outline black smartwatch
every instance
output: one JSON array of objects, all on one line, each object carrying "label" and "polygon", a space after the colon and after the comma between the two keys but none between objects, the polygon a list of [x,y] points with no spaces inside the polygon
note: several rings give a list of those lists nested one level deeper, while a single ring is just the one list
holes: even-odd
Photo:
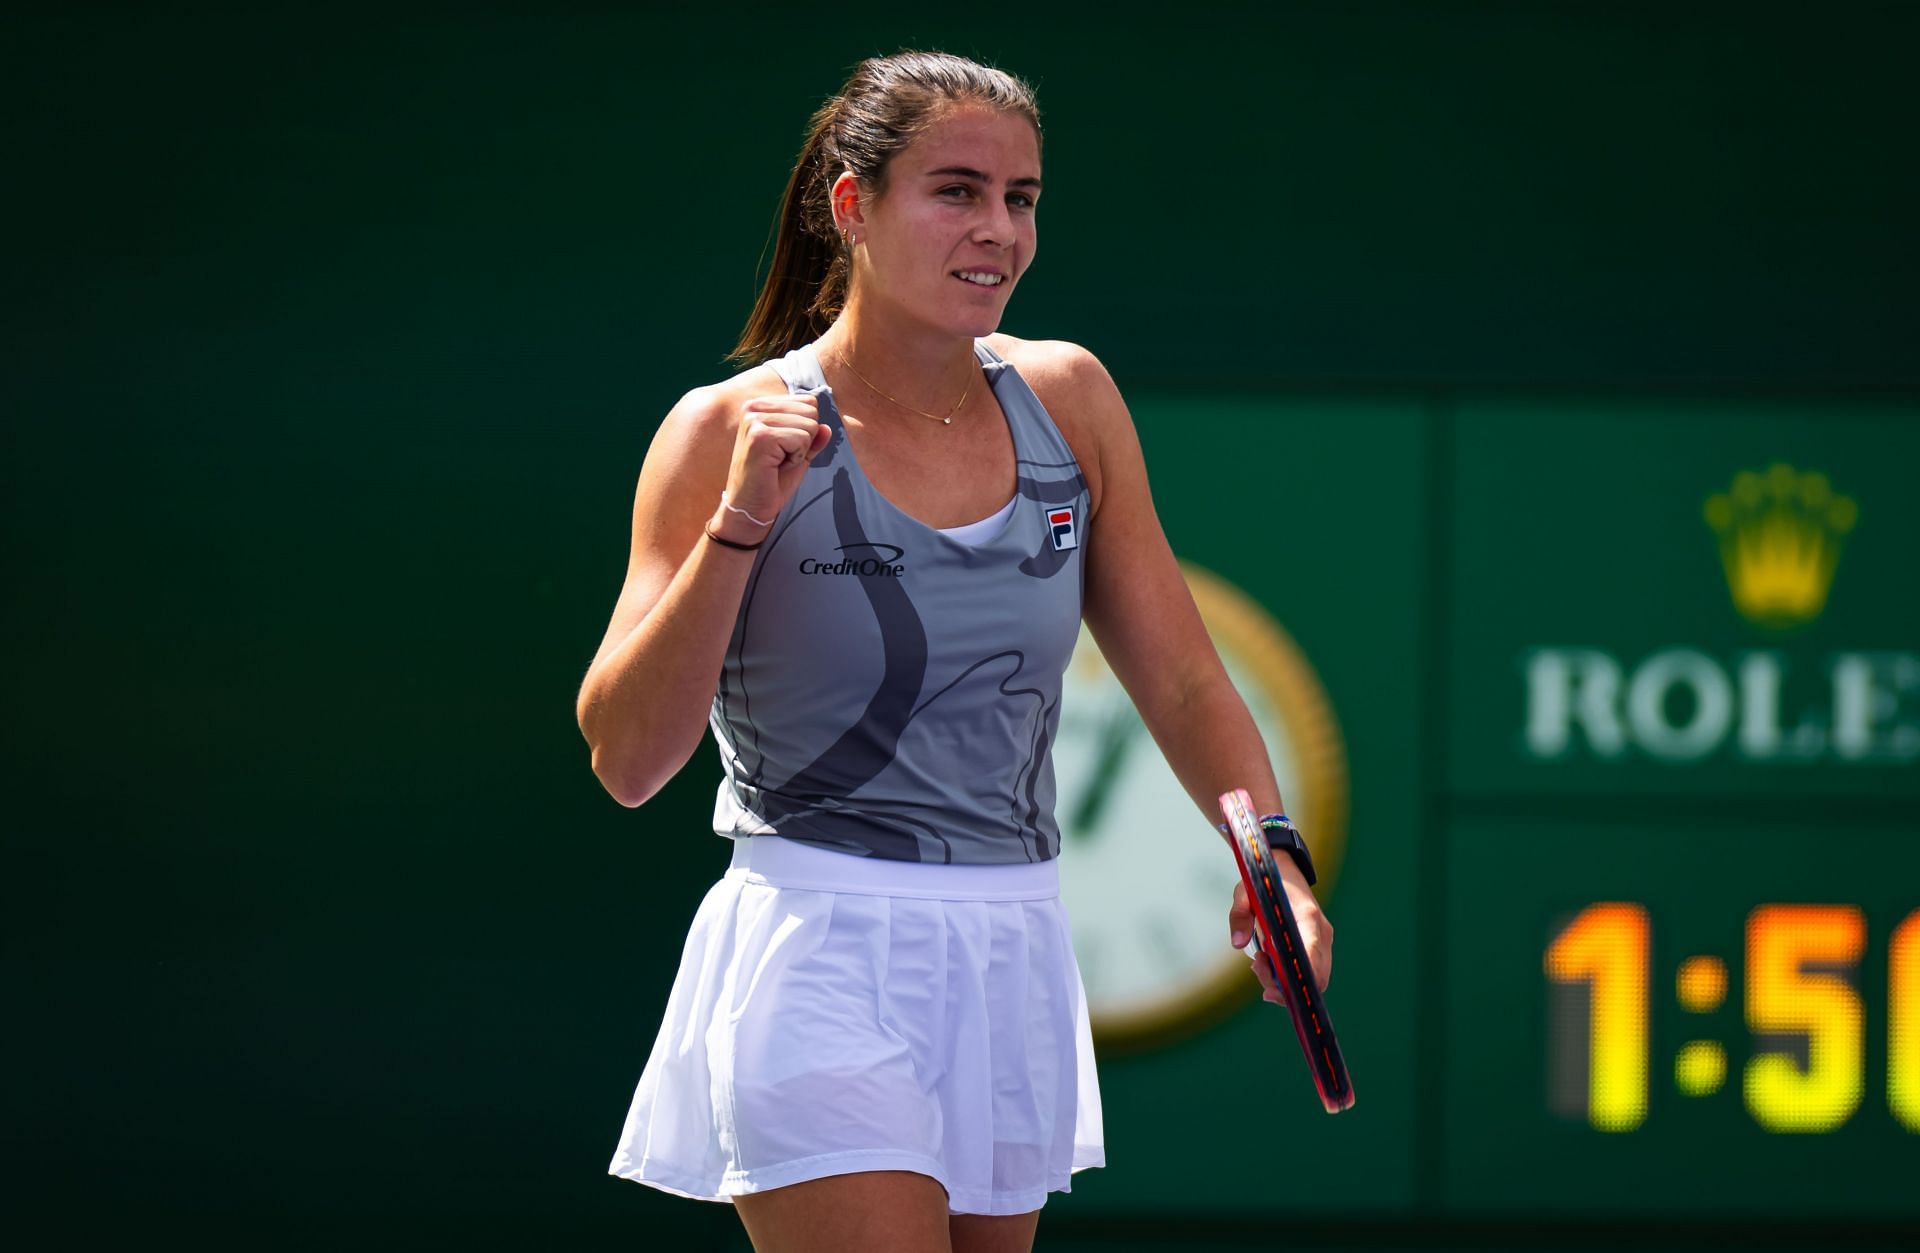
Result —
[{"label": "black smartwatch", "polygon": [[[1299,831],[1283,813],[1265,814],[1260,819],[1260,826],[1271,850],[1289,854],[1310,886],[1317,884],[1317,877],[1306,842]],[[1219,827],[1223,834],[1228,832],[1228,828],[1223,824]]]},{"label": "black smartwatch", "polygon": [[1318,881],[1308,847],[1302,835],[1284,814],[1271,814],[1261,817],[1262,830],[1274,852],[1284,851],[1290,854],[1310,887]]}]

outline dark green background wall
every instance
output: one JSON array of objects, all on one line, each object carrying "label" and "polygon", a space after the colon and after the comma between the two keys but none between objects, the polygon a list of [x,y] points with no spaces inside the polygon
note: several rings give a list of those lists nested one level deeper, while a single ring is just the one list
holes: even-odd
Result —
[{"label": "dark green background wall", "polygon": [[[1338,1184],[1134,1216],[1131,1238],[1261,1243],[1302,1222],[1306,1238],[1401,1247],[1449,1237],[1499,1243],[1687,1236],[1647,1213],[1489,1214],[1460,1160],[1488,1150],[1446,1115],[1454,1072],[1413,1059],[1446,1003],[1447,852],[1456,821],[1498,826],[1502,801],[1471,794],[1514,729],[1459,699],[1472,676],[1509,666],[1511,648],[1463,649],[1460,480],[1553,482],[1570,444],[1507,463],[1474,456],[1502,419],[1476,417],[1473,397],[1540,397],[1533,412],[1644,394],[1695,403],[1872,404],[1907,466],[1919,381],[1920,177],[1912,160],[1914,5],[1286,3],[1275,5],[969,8],[481,6],[430,15],[317,8],[51,8],[10,20],[0,59],[7,193],[4,389],[6,867],[0,977],[7,996],[5,1174],[56,1232],[193,1233],[213,1243],[351,1239],[701,1247],[734,1239],[732,1215],[603,1177],[691,910],[723,850],[703,831],[715,764],[706,753],[646,809],[622,810],[592,780],[571,703],[619,585],[632,483],[656,420],[685,388],[714,379],[754,292],[756,259],[807,113],[860,55],[925,44],[993,59],[1037,82],[1048,126],[1042,248],[1004,329],[1087,343],[1134,398],[1169,531],[1182,551],[1253,590],[1315,658],[1347,728],[1356,795],[1347,879],[1328,909],[1342,930],[1339,988],[1391,1130],[1302,1121],[1285,1146]],[[1166,1155],[1241,1162],[1229,1141],[1164,1143],[1156,1119],[1181,1102],[1224,1129],[1229,1093],[1197,1090],[1206,1039],[1113,1067],[1112,1166],[1051,1207],[1044,1231],[1120,1248],[1109,1223]],[[1209,446],[1298,484],[1306,502],[1272,536],[1285,567],[1208,537],[1200,455]],[[1912,842],[1910,769],[1855,815]],[[1912,594],[1877,618],[1875,647],[1914,647]],[[1287,1042],[1243,1014],[1220,1037]],[[1912,533],[1876,578],[1910,581]],[[1876,1210],[1834,1215],[1863,1239]]]}]

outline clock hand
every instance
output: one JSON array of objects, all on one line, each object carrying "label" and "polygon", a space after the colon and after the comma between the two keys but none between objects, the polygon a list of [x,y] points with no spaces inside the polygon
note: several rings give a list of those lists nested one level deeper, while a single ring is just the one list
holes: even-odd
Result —
[{"label": "clock hand", "polygon": [[1083,839],[1091,835],[1113,794],[1115,781],[1129,748],[1143,725],[1131,701],[1121,697],[1116,702],[1116,706],[1104,721],[1098,753],[1089,778],[1068,821],[1067,832],[1072,838]]}]

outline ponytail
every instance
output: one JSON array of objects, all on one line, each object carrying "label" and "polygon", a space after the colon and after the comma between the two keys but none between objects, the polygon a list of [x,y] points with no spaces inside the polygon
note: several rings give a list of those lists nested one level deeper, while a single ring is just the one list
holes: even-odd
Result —
[{"label": "ponytail", "polygon": [[790,176],[775,225],[774,253],[768,273],[730,360],[750,365],[778,357],[816,339],[832,325],[846,303],[851,271],[851,252],[836,232],[830,204],[831,187],[842,171],[852,172],[866,194],[884,191],[887,163],[933,121],[941,105],[972,101],[1024,116],[1040,136],[1039,112],[1030,87],[1016,77],[957,56],[935,52],[903,52],[860,62],[843,88],[814,113],[806,140]]},{"label": "ponytail", "polygon": [[829,204],[831,185],[838,172],[829,177],[831,133],[840,102],[837,97],[815,112],[807,139],[789,178],[776,222],[772,263],[757,300],[730,359],[746,365],[779,357],[817,338],[832,324],[844,302],[850,258],[846,247],[833,230]]}]

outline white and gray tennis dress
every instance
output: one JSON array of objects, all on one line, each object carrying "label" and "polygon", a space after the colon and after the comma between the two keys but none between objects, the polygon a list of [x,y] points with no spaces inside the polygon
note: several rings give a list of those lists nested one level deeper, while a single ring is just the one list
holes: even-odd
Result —
[{"label": "white and gray tennis dress", "polygon": [[770,363],[796,394],[813,395],[832,434],[756,553],[718,685],[710,720],[725,767],[713,827],[733,842],[731,866],[702,900],[609,1172],[684,1196],[714,1201],[839,1173],[905,1169],[936,1178],[953,1213],[1010,1214],[1036,1210],[1078,1170],[1105,1164],[1101,1108],[1084,995],[1059,890],[1051,747],[1058,725],[1061,676],[1079,633],[1088,497],[1085,479],[1059,429],[1015,369],[978,341],[975,352],[1009,425],[1016,455],[1017,492],[999,513],[966,527],[936,531],[894,506],[861,473],[811,344]]}]

